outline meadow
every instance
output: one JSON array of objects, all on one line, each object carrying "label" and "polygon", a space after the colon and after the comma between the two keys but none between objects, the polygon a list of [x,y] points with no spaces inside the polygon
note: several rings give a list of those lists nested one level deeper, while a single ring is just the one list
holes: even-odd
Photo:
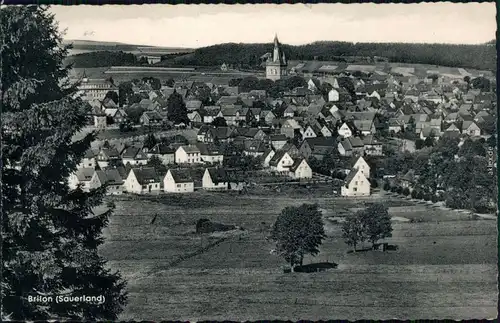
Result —
[{"label": "meadow", "polygon": [[[334,198],[323,195],[292,196],[282,194],[254,195],[223,193],[196,192],[188,195],[164,195],[153,198],[124,197],[114,198],[116,209],[104,234],[106,241],[99,252],[108,260],[111,268],[119,270],[128,281],[129,303],[119,319],[128,320],[206,320],[321,319],[456,319],[493,318],[497,316],[497,237],[496,220],[475,220],[465,214],[436,209],[389,197],[357,199]],[[267,238],[271,226],[283,207],[303,203],[318,203],[324,214],[327,237],[324,241],[319,256],[306,258],[305,263],[334,262],[339,266],[329,271],[317,273],[283,273],[286,262],[269,251],[275,247]],[[397,250],[351,252],[342,239],[340,225],[327,219],[338,214],[350,214],[366,202],[384,201],[393,217],[393,237],[384,241],[397,246]],[[224,236],[219,234],[195,235],[195,222],[201,218],[238,226],[244,229]],[[400,221],[401,218],[419,220],[413,223]],[[151,225],[153,215],[158,215],[156,221]]]}]

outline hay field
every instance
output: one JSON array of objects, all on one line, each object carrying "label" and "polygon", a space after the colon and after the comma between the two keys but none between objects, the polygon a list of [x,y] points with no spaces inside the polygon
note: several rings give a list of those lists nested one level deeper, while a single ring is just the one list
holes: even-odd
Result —
[{"label": "hay field", "polygon": [[[306,258],[306,263],[329,261],[339,264],[338,268],[325,272],[283,274],[284,261],[268,252],[275,246],[264,238],[283,206],[317,202],[324,211],[333,214],[332,209],[349,209],[362,206],[362,200],[329,198],[289,198],[282,196],[267,197],[242,195],[228,196],[222,193],[197,193],[177,197],[163,196],[156,200],[116,200],[117,209],[104,233],[106,242],[99,252],[109,260],[110,267],[120,270],[128,281],[129,303],[120,319],[149,320],[213,320],[313,319],[452,319],[492,318],[497,316],[497,233],[495,221],[468,219],[465,215],[435,213],[436,220],[430,216],[424,217],[423,206],[411,206],[411,202],[393,201],[390,210],[392,216],[411,217],[411,213],[424,218],[418,223],[393,222],[393,237],[385,240],[399,249],[385,252],[373,251],[347,253],[351,249],[342,242],[340,225],[325,220],[327,238],[322,245],[320,254],[314,258]],[[242,226],[246,234],[215,243],[217,238],[208,236],[200,237],[193,232],[197,220],[203,217],[227,224]],[[205,252],[195,255],[196,250],[213,243]],[[158,214],[156,223],[149,224],[154,214]]]}]

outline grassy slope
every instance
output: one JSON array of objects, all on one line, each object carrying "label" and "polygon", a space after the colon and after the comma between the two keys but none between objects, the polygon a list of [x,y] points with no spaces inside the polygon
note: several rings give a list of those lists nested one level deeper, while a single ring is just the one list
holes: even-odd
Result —
[{"label": "grassy slope", "polygon": [[[197,193],[193,196],[168,197],[160,203],[144,201],[120,201],[105,234],[109,239],[101,251],[115,269],[120,269],[129,281],[130,301],[122,319],[181,319],[185,320],[218,319],[252,320],[261,319],[297,319],[422,318],[479,318],[496,316],[496,224],[492,221],[469,221],[464,215],[435,214],[433,221],[438,220],[443,222],[404,223],[394,224],[394,237],[387,241],[399,246],[399,250],[385,253],[371,251],[349,254],[340,236],[340,226],[328,223],[326,228],[329,236],[325,241],[319,257],[305,261],[333,261],[341,265],[332,272],[312,274],[283,274],[280,268],[285,262],[268,252],[274,245],[265,240],[266,231],[284,206],[318,201],[324,209],[351,207],[359,207],[359,201],[331,199],[292,199],[278,196],[265,198],[240,196],[229,199],[226,195]],[[198,256],[186,260],[171,268],[169,264],[182,254],[187,254],[208,243],[208,236],[202,241],[193,233],[196,220],[204,216],[215,221],[242,226],[249,231],[241,240],[235,239],[226,241]],[[411,214],[396,206],[390,211],[393,216],[420,217],[426,210],[419,208],[410,209]],[[154,225],[148,224],[156,212],[160,215]]]}]

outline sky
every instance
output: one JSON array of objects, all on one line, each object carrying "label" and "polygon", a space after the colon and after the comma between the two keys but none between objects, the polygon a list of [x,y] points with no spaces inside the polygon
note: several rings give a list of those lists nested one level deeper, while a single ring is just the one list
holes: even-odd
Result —
[{"label": "sky", "polygon": [[293,45],[307,44],[316,41],[386,42],[437,43],[478,44],[495,39],[496,27],[496,12],[495,3],[449,3],[398,4],[313,4],[275,5],[270,4],[252,5],[123,5],[92,6],[88,5],[70,6],[52,6],[51,10],[68,40],[84,40],[105,41],[156,46],[194,48],[229,42],[242,43],[271,43],[277,33],[281,43]]}]

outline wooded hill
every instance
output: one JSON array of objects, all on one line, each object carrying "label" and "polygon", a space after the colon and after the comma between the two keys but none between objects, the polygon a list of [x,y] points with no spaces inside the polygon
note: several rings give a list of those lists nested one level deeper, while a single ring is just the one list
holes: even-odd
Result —
[{"label": "wooded hill", "polygon": [[[496,71],[496,50],[494,46],[484,44],[480,45],[421,44],[385,43],[363,43],[335,42],[316,42],[308,45],[294,46],[282,45],[286,56],[288,60],[330,60],[335,61],[342,60],[341,56],[348,57],[372,57],[376,56],[386,58],[391,62],[436,65],[454,67],[461,67]],[[273,50],[273,44],[244,44],[228,43],[196,49],[193,54],[178,57],[160,63],[164,65],[193,65],[210,66],[219,65],[223,63],[236,65],[240,64],[254,66],[259,65],[261,56]]]}]

